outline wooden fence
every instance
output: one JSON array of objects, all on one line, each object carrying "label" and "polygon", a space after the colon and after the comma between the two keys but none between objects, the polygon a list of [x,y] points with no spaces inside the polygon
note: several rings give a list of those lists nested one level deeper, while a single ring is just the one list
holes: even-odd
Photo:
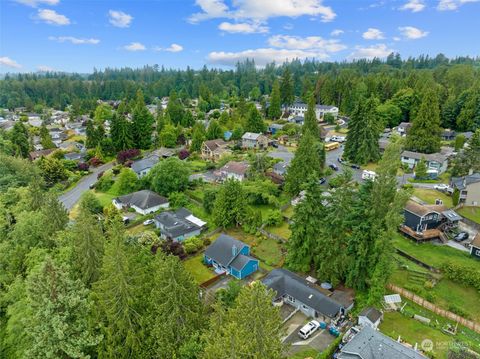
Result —
[{"label": "wooden fence", "polygon": [[431,311],[438,315],[460,324],[480,334],[480,324],[476,322],[466,319],[458,315],[446,310],[440,308],[432,303],[417,295],[403,288],[394,285],[390,283],[387,286],[387,288],[398,294]]}]

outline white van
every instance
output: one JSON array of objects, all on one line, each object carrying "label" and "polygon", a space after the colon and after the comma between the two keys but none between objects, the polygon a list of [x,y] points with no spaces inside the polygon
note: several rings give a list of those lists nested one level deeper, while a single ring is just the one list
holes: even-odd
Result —
[{"label": "white van", "polygon": [[312,334],[320,328],[320,324],[318,321],[312,320],[300,329],[298,333],[299,337],[305,340],[309,338]]},{"label": "white van", "polygon": [[365,180],[370,180],[374,181],[375,180],[377,175],[374,171],[364,170],[362,173],[362,179]]}]

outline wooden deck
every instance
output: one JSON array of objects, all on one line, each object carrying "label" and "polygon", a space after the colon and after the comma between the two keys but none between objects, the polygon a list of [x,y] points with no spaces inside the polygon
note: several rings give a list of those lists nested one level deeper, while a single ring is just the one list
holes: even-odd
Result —
[{"label": "wooden deck", "polygon": [[413,230],[409,227],[404,225],[402,225],[399,229],[401,232],[410,237],[420,242],[427,241],[434,239],[441,239],[443,242],[443,234],[440,230],[436,229],[429,229],[424,231],[420,233]]}]

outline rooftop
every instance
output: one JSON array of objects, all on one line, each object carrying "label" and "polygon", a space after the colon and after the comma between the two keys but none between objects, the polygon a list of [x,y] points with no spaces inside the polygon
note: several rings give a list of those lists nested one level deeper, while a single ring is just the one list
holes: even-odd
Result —
[{"label": "rooftop", "polygon": [[149,190],[143,190],[135,192],[122,196],[115,199],[116,201],[125,205],[135,206],[143,210],[151,208],[160,205],[168,203],[168,201],[165,197],[161,196],[154,192]]},{"label": "rooftop", "polygon": [[169,237],[174,238],[178,237],[197,230],[201,229],[205,223],[198,218],[194,216],[190,211],[185,208],[181,208],[176,211],[166,211],[159,214],[155,216],[155,221],[161,224],[163,228],[161,229],[162,233]]},{"label": "rooftop", "polygon": [[241,249],[248,245],[230,236],[225,234],[221,234],[205,251],[205,255],[225,267],[230,266],[237,270],[241,270],[249,260],[253,259],[252,257],[240,254]]},{"label": "rooftop", "polygon": [[423,158],[428,161],[434,161],[440,163],[446,162],[447,156],[441,153],[426,154],[418,152],[408,151],[403,151],[401,155],[403,157],[411,158],[419,160]]}]

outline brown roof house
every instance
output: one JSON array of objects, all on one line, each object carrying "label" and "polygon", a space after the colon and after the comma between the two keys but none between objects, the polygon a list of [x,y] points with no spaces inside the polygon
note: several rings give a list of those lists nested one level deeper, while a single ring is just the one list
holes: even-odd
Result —
[{"label": "brown roof house", "polygon": [[221,139],[216,139],[212,140],[204,141],[201,148],[201,158],[204,160],[209,160],[214,162],[217,161],[224,156],[231,153],[231,151],[228,147],[228,143]]},{"label": "brown roof house", "polygon": [[246,179],[249,166],[248,163],[234,161],[230,161],[217,171],[216,172],[217,178],[221,181],[232,178],[236,180],[242,181]]}]

